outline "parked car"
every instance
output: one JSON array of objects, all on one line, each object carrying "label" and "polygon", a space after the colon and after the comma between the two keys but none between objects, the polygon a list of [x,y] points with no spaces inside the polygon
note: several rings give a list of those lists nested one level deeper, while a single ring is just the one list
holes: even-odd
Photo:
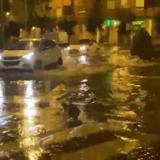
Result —
[{"label": "parked car", "polygon": [[62,65],[61,50],[59,46],[57,45],[56,41],[52,40],[42,39],[21,39],[16,42],[8,47],[5,51],[4,49],[0,55],[0,69],[43,69],[52,68],[58,65]]},{"label": "parked car", "polygon": [[72,54],[77,54],[75,53],[84,54],[95,55],[93,54],[97,53],[100,48],[98,44],[93,40],[87,39],[82,39],[76,44],[71,44],[64,49],[65,50],[69,53]]}]

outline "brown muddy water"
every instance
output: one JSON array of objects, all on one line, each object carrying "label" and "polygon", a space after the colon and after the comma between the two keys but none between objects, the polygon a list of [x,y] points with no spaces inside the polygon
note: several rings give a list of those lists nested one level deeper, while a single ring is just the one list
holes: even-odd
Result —
[{"label": "brown muddy water", "polygon": [[1,79],[0,84],[0,160],[160,160],[160,81],[160,66],[146,67],[119,67],[111,71],[100,73],[68,78],[47,80],[17,80]]}]

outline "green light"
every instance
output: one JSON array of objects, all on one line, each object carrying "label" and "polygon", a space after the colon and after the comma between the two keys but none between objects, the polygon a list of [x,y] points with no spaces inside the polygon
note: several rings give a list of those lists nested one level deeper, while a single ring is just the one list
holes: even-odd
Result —
[{"label": "green light", "polygon": [[144,24],[144,20],[141,20],[133,22],[134,25],[143,25]]},{"label": "green light", "polygon": [[111,19],[107,19],[105,22],[107,27],[110,27],[112,23],[112,20]]},{"label": "green light", "polygon": [[139,23],[140,24],[144,24],[144,20],[140,20]]}]

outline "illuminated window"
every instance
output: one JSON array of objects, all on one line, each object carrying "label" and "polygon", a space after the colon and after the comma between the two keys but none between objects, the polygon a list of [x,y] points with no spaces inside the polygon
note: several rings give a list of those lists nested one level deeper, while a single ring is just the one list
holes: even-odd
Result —
[{"label": "illuminated window", "polygon": [[144,7],[144,0],[136,0],[136,7]]},{"label": "illuminated window", "polygon": [[107,8],[110,9],[115,9],[115,0],[108,0],[107,3]]},{"label": "illuminated window", "polygon": [[71,5],[71,0],[64,0],[64,5],[69,6],[67,5]]},{"label": "illuminated window", "polygon": [[121,6],[124,8],[128,8],[128,0],[121,0]]},{"label": "illuminated window", "polygon": [[71,0],[53,0],[53,5],[57,7],[58,9],[58,7],[69,6],[71,5]]}]

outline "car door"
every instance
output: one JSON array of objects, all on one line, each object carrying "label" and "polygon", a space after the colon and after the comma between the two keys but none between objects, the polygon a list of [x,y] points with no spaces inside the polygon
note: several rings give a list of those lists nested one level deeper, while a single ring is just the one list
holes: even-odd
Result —
[{"label": "car door", "polygon": [[55,41],[51,40],[45,40],[47,39],[43,40],[40,42],[39,49],[39,60],[41,60],[44,65],[55,63],[58,61],[61,56],[60,52],[60,48],[58,46]]}]

